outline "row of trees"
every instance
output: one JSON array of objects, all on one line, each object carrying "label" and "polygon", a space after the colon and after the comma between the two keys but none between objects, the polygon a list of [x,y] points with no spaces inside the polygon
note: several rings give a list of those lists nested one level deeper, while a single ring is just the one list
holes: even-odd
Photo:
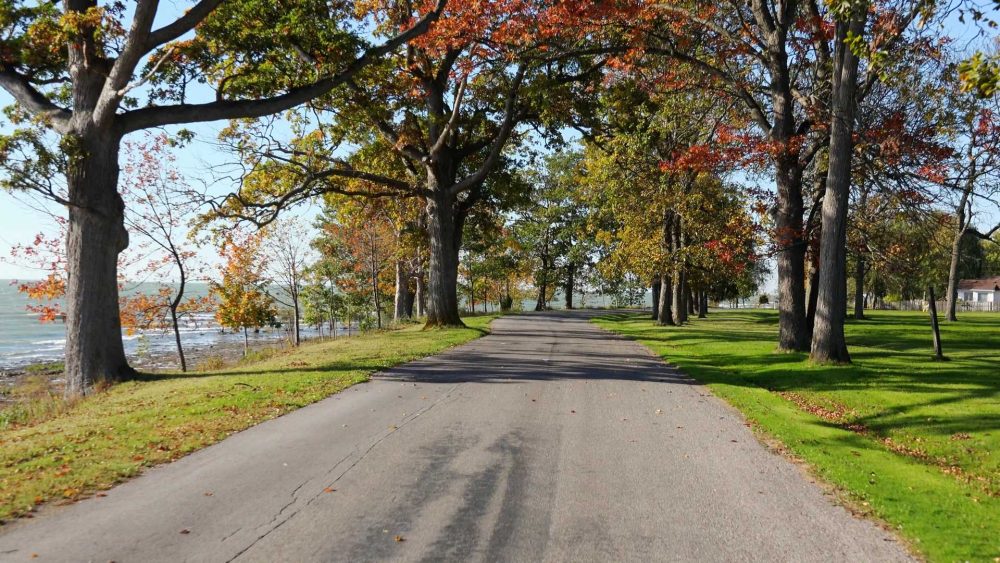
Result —
[{"label": "row of trees", "polygon": [[[996,229],[974,228],[977,206],[990,199],[995,117],[986,101],[962,91],[959,74],[970,75],[940,25],[963,5],[929,0],[819,0],[547,2],[512,0],[326,2],[317,0],[288,2],[200,0],[171,19],[155,0],[138,0],[131,11],[123,3],[82,0],[41,3],[1,1],[4,31],[0,84],[15,100],[2,148],[6,187],[38,193],[67,207],[67,376],[70,393],[83,393],[99,380],[116,380],[131,373],[121,345],[117,289],[118,255],[130,246],[118,162],[124,136],[140,130],[201,121],[231,120],[222,137],[242,169],[237,190],[211,202],[211,219],[267,225],[293,205],[326,197],[338,226],[379,216],[400,249],[411,232],[424,250],[393,254],[394,313],[425,301],[427,326],[460,326],[458,293],[462,252],[483,253],[465,238],[473,221],[525,205],[534,206],[522,224],[546,249],[536,272],[543,308],[552,283],[576,285],[576,269],[585,257],[599,255],[543,218],[559,209],[558,180],[525,183],[516,172],[531,147],[564,145],[567,129],[578,130],[586,145],[581,201],[602,202],[587,230],[607,251],[601,266],[611,279],[657,279],[659,321],[677,323],[711,293],[742,292],[758,277],[763,252],[778,264],[779,349],[808,350],[816,361],[850,361],[842,331],[846,313],[850,234],[871,221],[869,202],[891,201],[903,208],[939,209],[952,198],[956,249],[970,232],[988,238]],[[366,262],[373,303],[383,298],[373,243]],[[865,252],[856,253],[856,278],[868,270]],[[566,246],[579,254],[551,261]],[[754,183],[775,185],[773,192],[747,188]],[[469,285],[479,274],[467,268]]]}]

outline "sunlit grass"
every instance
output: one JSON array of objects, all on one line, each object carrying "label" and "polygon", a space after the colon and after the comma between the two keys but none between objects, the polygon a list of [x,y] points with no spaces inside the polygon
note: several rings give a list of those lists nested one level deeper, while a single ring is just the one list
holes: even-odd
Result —
[{"label": "sunlit grass", "polygon": [[1000,315],[965,313],[958,323],[942,323],[942,341],[949,362],[934,362],[928,315],[917,312],[872,312],[869,320],[847,323],[847,334],[854,364],[849,366],[812,365],[803,354],[776,354],[777,316],[771,311],[720,311],[681,328],[656,327],[642,315],[615,316],[597,321],[601,326],[636,339],[708,386],[718,395],[740,409],[757,428],[781,441],[791,453],[807,461],[820,476],[843,490],[852,506],[882,518],[910,539],[915,549],[935,561],[973,560],[993,561],[1000,553]]},{"label": "sunlit grass", "polygon": [[356,337],[304,344],[301,348],[279,352],[262,361],[214,371],[149,375],[143,380],[124,383],[53,412],[37,413],[39,422],[0,428],[0,520],[31,512],[37,504],[57,499],[74,499],[102,490],[141,472],[144,468],[174,459],[218,441],[235,432],[309,404],[369,378],[373,372],[434,353],[483,335],[493,315],[465,319],[468,328],[423,331],[417,326]]}]

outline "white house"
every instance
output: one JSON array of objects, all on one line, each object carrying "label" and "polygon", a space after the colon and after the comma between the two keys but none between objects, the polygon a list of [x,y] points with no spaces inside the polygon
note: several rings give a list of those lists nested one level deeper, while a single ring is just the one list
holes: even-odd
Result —
[{"label": "white house", "polygon": [[958,299],[971,303],[996,303],[1000,304],[1000,276],[982,279],[976,279],[960,280],[958,286]]}]

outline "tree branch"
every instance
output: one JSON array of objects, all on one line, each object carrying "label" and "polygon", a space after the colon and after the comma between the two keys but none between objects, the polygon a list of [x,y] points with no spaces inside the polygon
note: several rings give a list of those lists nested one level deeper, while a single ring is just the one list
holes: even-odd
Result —
[{"label": "tree branch", "polygon": [[194,28],[199,23],[204,19],[225,0],[202,0],[182,16],[171,23],[150,33],[146,39],[145,46],[145,52],[149,52],[158,46],[178,38]]},{"label": "tree branch", "polygon": [[183,104],[145,108],[128,112],[120,116],[118,126],[123,134],[143,129],[174,124],[204,122],[226,119],[253,118],[281,112],[321,96],[348,81],[360,71],[406,42],[426,32],[432,22],[437,20],[448,0],[438,0],[436,8],[424,16],[412,27],[380,45],[367,50],[339,73],[307,85],[295,88],[282,95],[256,100],[224,100],[200,104]]},{"label": "tree branch", "polygon": [[30,84],[27,78],[5,65],[0,65],[0,86],[5,90],[26,110],[32,114],[48,120],[53,129],[60,133],[68,133],[69,121],[72,115],[70,111],[55,104]]},{"label": "tree branch", "polygon": [[521,65],[516,72],[509,91],[505,105],[505,113],[503,121],[494,139],[489,153],[483,163],[477,171],[448,188],[450,195],[456,195],[482,183],[497,164],[504,147],[518,121],[519,110],[517,103],[520,88],[526,69]]}]

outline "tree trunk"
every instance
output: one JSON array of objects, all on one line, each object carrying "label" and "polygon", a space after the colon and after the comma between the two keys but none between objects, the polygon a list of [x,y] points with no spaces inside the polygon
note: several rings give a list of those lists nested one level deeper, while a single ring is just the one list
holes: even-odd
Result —
[{"label": "tree trunk", "polygon": [[243,357],[246,358],[248,354],[249,349],[248,338],[248,329],[247,327],[243,327],[244,342],[244,346]]},{"label": "tree trunk", "polygon": [[651,285],[652,299],[652,320],[656,321],[659,317],[661,286],[661,275],[657,273]]},{"label": "tree trunk", "polygon": [[863,255],[859,252],[857,259],[855,274],[855,285],[854,319],[859,320],[864,320],[864,311],[865,299],[864,286],[866,271],[865,261]]},{"label": "tree trunk", "polygon": [[416,288],[414,301],[416,306],[416,317],[422,317],[426,315],[426,302],[425,279],[423,274],[421,271],[416,277]]},{"label": "tree trunk", "polygon": [[470,278],[469,288],[470,294],[469,293],[470,301],[470,305],[468,309],[470,313],[475,313],[476,300],[475,299],[474,278]]},{"label": "tree trunk", "polygon": [[827,183],[823,202],[818,293],[810,356],[813,361],[848,363],[850,359],[844,335],[844,320],[846,313],[846,231],[849,193],[851,184],[852,139],[858,71],[858,59],[847,44],[850,35],[861,36],[868,11],[857,7],[848,20],[836,22],[836,32],[831,111],[832,115]]},{"label": "tree trunk", "polygon": [[966,214],[966,207],[974,185],[970,179],[968,184],[956,209],[957,229],[952,242],[948,280],[947,298],[948,306],[946,320],[950,322],[957,321],[958,279],[958,273],[961,260],[961,249],[963,237],[968,229],[968,218]]},{"label": "tree trunk", "polygon": [[[947,308],[946,320],[950,322],[957,322],[958,277],[958,273],[961,255],[961,243],[964,232],[964,225],[958,229],[952,244],[948,279]],[[963,222],[960,215],[960,224]]]},{"label": "tree trunk", "polygon": [[699,298],[700,302],[698,314],[698,318],[707,318],[708,308],[708,296],[706,291],[701,291]]},{"label": "tree trunk", "polygon": [[301,343],[301,315],[298,292],[294,287],[291,292],[291,297],[293,305],[293,338],[294,346],[298,347]]},{"label": "tree trunk", "polygon": [[75,137],[80,154],[70,156],[67,172],[68,193],[70,202],[66,252],[68,276],[66,288],[66,360],[65,365],[66,395],[72,397],[89,393],[96,384],[114,382],[135,375],[124,354],[119,313],[117,255],[129,245],[128,234],[124,227],[124,203],[117,192],[119,138],[107,135],[85,140],[81,137]]},{"label": "tree trunk", "polygon": [[564,289],[565,293],[565,307],[569,310],[574,309],[573,294],[575,287],[575,270],[576,266],[573,262],[569,262],[566,267],[566,280]]},{"label": "tree trunk", "polygon": [[465,326],[460,317],[457,292],[458,262],[460,236],[457,229],[453,197],[435,190],[432,196],[427,198],[426,212],[430,251],[428,282],[429,297],[428,301],[426,327],[461,327]]},{"label": "tree trunk", "polygon": [[375,262],[374,254],[373,252],[371,276],[372,294],[374,312],[375,312],[377,320],[377,328],[382,329],[382,320],[379,295],[377,273],[377,268]]},{"label": "tree trunk", "polygon": [[682,275],[679,268],[675,267],[674,272],[676,273],[672,277],[672,282],[670,295],[672,315],[672,324],[679,326],[684,323],[683,314],[684,307],[683,300],[683,286]]},{"label": "tree trunk", "polygon": [[542,259],[541,278],[540,276],[541,281],[536,302],[535,311],[542,311],[546,309],[547,303],[548,275],[548,262],[544,255]]},{"label": "tree trunk", "polygon": [[[810,247],[809,256],[809,277],[807,303],[807,325],[810,342],[811,341],[813,328],[815,320],[815,315],[818,296],[819,273],[820,269],[819,260],[819,247],[818,243]],[[819,233],[818,228],[814,236],[818,241]]]},{"label": "tree trunk", "polygon": [[659,302],[655,305],[658,309],[657,318],[657,324],[661,326],[668,326],[674,324],[673,315],[671,310],[672,292],[668,289],[673,287],[672,281],[670,275],[663,273],[660,277],[660,289]]},{"label": "tree trunk", "polygon": [[682,218],[678,215],[674,214],[672,224],[670,228],[671,243],[671,250],[673,266],[671,292],[673,324],[679,326],[684,323],[686,310],[683,299],[684,293],[684,277],[683,266],[678,254],[682,249],[683,241],[681,233],[682,225]]},{"label": "tree trunk", "polygon": [[803,206],[801,176],[797,163],[785,162],[797,157],[786,155],[778,160],[777,184],[779,196],[776,217],[776,241],[779,248],[777,259],[779,327],[779,349],[787,351],[808,351],[809,339],[805,298],[805,257],[806,245],[803,239],[803,226],[802,222]]},{"label": "tree trunk", "polygon": [[404,304],[404,314],[406,318],[414,318],[416,297],[415,292],[410,289],[409,284],[409,279],[407,279],[407,291],[406,300]]},{"label": "tree trunk", "polygon": [[395,265],[395,284],[394,311],[393,320],[398,322],[410,316],[407,311],[407,304],[413,302],[410,298],[409,285],[409,275],[402,260],[396,260]]}]

